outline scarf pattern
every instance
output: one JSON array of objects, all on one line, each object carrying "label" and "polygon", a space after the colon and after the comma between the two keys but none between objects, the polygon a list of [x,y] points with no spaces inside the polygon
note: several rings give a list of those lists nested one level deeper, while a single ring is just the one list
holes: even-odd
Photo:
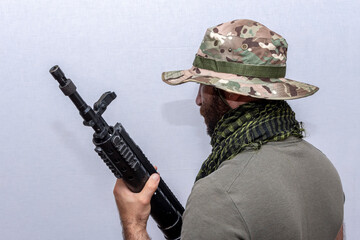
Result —
[{"label": "scarf pattern", "polygon": [[301,124],[295,119],[295,115],[290,106],[284,101],[262,100],[260,101],[250,102],[240,106],[227,112],[217,124],[214,133],[211,138],[212,152],[203,164],[196,178],[196,181],[210,174],[216,170],[222,162],[232,158],[244,150],[249,148],[255,150],[260,149],[263,144],[272,141],[281,141],[290,136],[294,136],[299,138],[303,137]]}]

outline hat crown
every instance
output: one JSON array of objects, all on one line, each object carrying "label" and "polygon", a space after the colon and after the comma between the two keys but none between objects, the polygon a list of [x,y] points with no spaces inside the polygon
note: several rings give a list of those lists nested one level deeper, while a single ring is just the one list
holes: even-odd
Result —
[{"label": "hat crown", "polygon": [[286,70],[286,58],[288,44],[282,36],[272,31],[260,23],[250,20],[245,19],[243,20],[236,20],[218,25],[207,29],[205,36],[194,60],[192,68],[187,70],[164,72],[162,76],[164,82],[173,85],[189,82],[195,82],[213,86],[228,92],[262,99],[281,100],[286,100],[300,98],[312,95],[318,90],[318,87],[305,83],[285,78]]},{"label": "hat crown", "polygon": [[269,29],[265,26],[255,21],[245,19],[241,19],[221,24],[207,29],[206,33],[197,54],[202,57],[212,59],[216,61],[232,62],[251,65],[284,66],[286,65],[286,58],[288,44],[282,36]]}]

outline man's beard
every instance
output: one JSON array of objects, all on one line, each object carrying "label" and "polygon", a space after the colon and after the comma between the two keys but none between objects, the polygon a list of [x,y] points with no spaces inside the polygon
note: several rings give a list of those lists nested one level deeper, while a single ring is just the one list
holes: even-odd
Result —
[{"label": "man's beard", "polygon": [[219,121],[223,116],[223,115],[231,109],[229,106],[224,103],[218,95],[213,95],[211,101],[202,104],[200,108],[200,114],[204,117],[205,123],[207,126],[207,132],[210,137],[213,135],[216,126]]}]

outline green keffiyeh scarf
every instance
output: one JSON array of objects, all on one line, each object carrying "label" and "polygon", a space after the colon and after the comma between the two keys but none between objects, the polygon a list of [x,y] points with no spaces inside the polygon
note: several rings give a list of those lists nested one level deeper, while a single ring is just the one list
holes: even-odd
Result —
[{"label": "green keffiyeh scarf", "polygon": [[216,170],[222,162],[232,158],[241,152],[245,149],[259,149],[264,144],[271,141],[280,141],[285,139],[290,136],[303,138],[301,125],[295,118],[295,114],[290,107],[285,101],[266,101],[261,101],[251,102],[240,106],[227,112],[217,124],[213,135],[211,139],[212,152],[203,164],[197,176],[196,181],[210,174]]}]

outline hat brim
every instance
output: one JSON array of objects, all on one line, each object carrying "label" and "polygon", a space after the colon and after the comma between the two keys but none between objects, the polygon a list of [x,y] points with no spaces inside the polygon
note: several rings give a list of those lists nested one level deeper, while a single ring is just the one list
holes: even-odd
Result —
[{"label": "hat brim", "polygon": [[313,85],[285,78],[262,78],[242,76],[234,74],[222,73],[204,69],[193,67],[191,69],[185,70],[164,72],[162,75],[162,80],[169,85],[176,85],[188,82],[195,82],[203,84],[210,85],[223,90],[229,92],[261,99],[280,100],[286,100],[302,98],[313,94],[319,90],[319,88]]}]

